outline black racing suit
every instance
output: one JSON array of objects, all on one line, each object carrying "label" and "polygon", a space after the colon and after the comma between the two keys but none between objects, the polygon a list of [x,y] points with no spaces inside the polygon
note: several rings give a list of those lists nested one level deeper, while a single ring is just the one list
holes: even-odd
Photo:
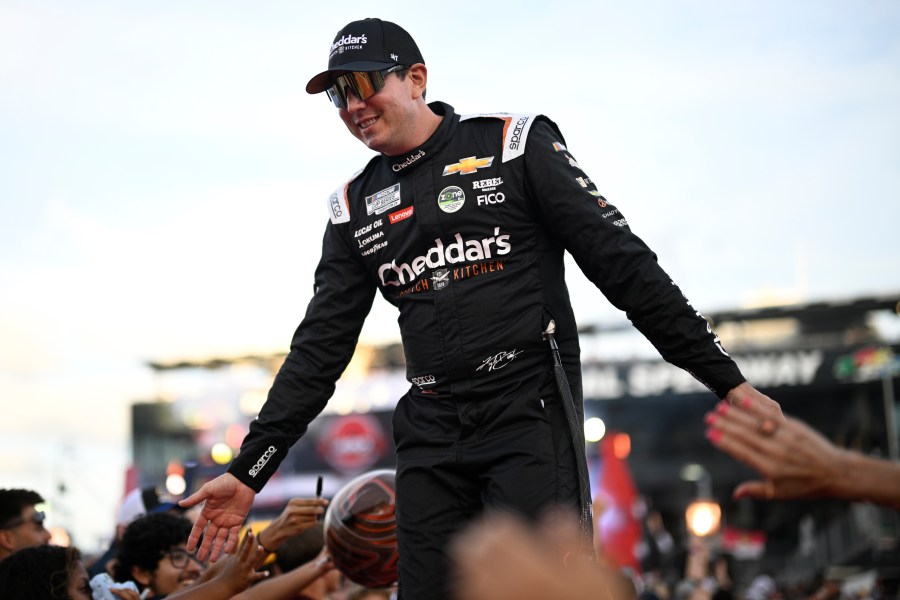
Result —
[{"label": "black racing suit", "polygon": [[553,383],[549,350],[541,335],[550,319],[555,320],[562,359],[580,411],[580,353],[575,321],[564,278],[563,251],[569,251],[587,277],[652,342],[666,360],[689,371],[720,397],[745,380],[708,326],[658,264],[654,253],[630,230],[623,215],[603,197],[569,152],[556,125],[544,116],[499,114],[460,117],[445,103],[431,103],[430,108],[444,119],[424,145],[401,157],[378,156],[328,200],[330,217],[315,278],[314,294],[264,406],[228,471],[258,492],[311,421],[323,409],[352,354],[377,289],[397,308],[411,390],[400,401],[394,414],[394,439],[397,446],[401,590],[404,598],[440,598],[446,591],[443,553],[446,539],[484,504],[500,505],[532,515],[553,503],[572,503],[575,492],[574,460]]}]

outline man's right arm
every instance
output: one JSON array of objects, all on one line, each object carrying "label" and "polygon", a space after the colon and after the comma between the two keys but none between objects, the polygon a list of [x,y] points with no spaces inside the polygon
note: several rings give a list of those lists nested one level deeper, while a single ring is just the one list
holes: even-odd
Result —
[{"label": "man's right arm", "polygon": [[236,546],[240,527],[252,506],[254,495],[259,492],[284,458],[292,444],[305,432],[310,422],[324,407],[334,390],[335,383],[352,357],[360,331],[374,299],[375,284],[353,253],[342,225],[331,224],[326,228],[321,259],[316,271],[314,295],[308,306],[306,315],[294,335],[290,352],[279,372],[258,417],[253,421],[239,453],[225,473],[206,483],[196,492],[179,503],[184,508],[202,504],[203,508],[191,531],[187,547],[191,551],[199,546],[198,557],[215,561],[222,552],[231,553]]},{"label": "man's right arm", "polygon": [[361,329],[374,299],[375,283],[349,244],[349,237],[344,230],[349,224],[328,224],[324,238],[322,257],[316,269],[314,295],[308,306],[305,317],[295,332],[289,353],[277,375],[258,417],[252,422],[239,454],[229,467],[228,472],[258,493],[278,467],[295,441],[306,432],[308,425],[322,410],[334,392],[335,384],[353,355]]}]

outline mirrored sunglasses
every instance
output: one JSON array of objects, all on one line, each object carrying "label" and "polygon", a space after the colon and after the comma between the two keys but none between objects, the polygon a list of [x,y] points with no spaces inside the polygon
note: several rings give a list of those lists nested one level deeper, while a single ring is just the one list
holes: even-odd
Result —
[{"label": "mirrored sunglasses", "polygon": [[11,521],[4,523],[0,529],[12,529],[26,523],[31,523],[42,526],[46,517],[45,513],[42,511],[37,511],[28,518],[20,517]]},{"label": "mirrored sunglasses", "polygon": [[408,67],[402,65],[396,65],[389,68],[373,72],[353,71],[336,77],[326,91],[329,98],[337,108],[347,108],[347,92],[348,88],[359,100],[367,100],[384,87],[385,79],[388,74],[404,70]]}]

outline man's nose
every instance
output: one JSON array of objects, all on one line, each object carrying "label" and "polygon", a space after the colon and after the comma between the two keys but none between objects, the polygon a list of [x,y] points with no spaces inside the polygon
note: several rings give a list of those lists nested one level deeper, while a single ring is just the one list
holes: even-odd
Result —
[{"label": "man's nose", "polygon": [[348,88],[346,91],[347,109],[349,112],[353,112],[359,110],[365,106],[365,101],[357,97],[355,93]]}]

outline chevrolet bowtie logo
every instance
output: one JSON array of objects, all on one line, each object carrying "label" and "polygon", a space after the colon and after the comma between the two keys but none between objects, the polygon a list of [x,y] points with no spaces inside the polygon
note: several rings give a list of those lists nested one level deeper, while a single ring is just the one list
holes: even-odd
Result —
[{"label": "chevrolet bowtie logo", "polygon": [[476,172],[480,168],[492,166],[493,158],[495,157],[477,158],[473,156],[467,158],[461,159],[459,163],[445,166],[443,173],[444,176],[457,173],[462,174],[471,174]]}]

